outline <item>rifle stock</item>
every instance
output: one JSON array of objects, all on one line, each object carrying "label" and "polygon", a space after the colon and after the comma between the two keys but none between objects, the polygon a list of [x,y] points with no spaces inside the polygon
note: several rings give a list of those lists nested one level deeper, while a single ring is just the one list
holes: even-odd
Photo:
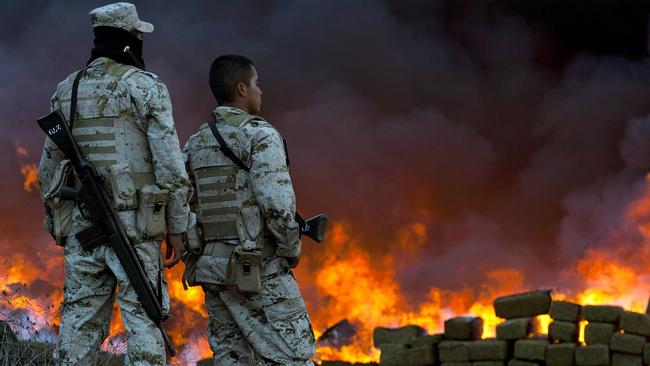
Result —
[{"label": "rifle stock", "polygon": [[148,316],[160,329],[167,350],[172,357],[176,355],[174,346],[163,328],[162,323],[167,317],[163,310],[161,302],[150,283],[142,264],[118,216],[103,185],[103,177],[97,173],[93,165],[84,157],[67,124],[62,110],[58,109],[37,120],[40,127],[71,162],[74,170],[83,186],[77,196],[85,212],[89,214],[92,223],[115,252],[127,275],[131,284],[134,288],[140,302]]},{"label": "rifle stock", "polygon": [[323,242],[325,238],[325,233],[327,225],[328,220],[328,216],[325,214],[319,214],[309,219],[305,220],[296,212],[296,221],[299,223],[301,235],[304,235],[319,243]]}]

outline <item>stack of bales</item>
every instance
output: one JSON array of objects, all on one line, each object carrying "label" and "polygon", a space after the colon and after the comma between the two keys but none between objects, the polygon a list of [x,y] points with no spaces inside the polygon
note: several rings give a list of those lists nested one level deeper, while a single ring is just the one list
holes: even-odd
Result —
[{"label": "stack of bales", "polygon": [[471,366],[470,345],[481,338],[483,330],[483,319],[476,317],[457,317],[446,320],[444,324],[444,340],[438,344],[439,358],[442,366]]},{"label": "stack of bales", "polygon": [[548,333],[549,340],[554,343],[547,346],[546,363],[549,366],[570,366],[574,365],[575,353],[578,341],[580,329],[580,323],[582,307],[580,305],[564,301],[553,301],[551,305],[549,313],[553,321],[550,323]]},{"label": "stack of bales", "polygon": [[[495,315],[506,320],[496,327],[496,339],[480,339],[483,331],[483,319],[475,317],[455,317],[444,322],[445,334],[427,335],[421,327],[409,326],[396,329],[377,328],[374,335],[375,346],[381,350],[380,365],[389,366],[590,366],[650,366],[650,315],[628,311],[618,306],[604,305],[591,305],[583,306],[565,301],[552,301],[549,290],[523,293],[499,298],[494,301]],[[537,316],[549,314],[552,320],[547,335],[539,333]],[[579,343],[580,323],[583,319],[587,323],[584,336],[585,344]]]},{"label": "stack of bales", "polygon": [[381,350],[380,364],[384,366],[401,366],[405,365],[420,366],[436,365],[437,361],[437,345],[442,339],[442,335],[426,335],[426,331],[418,326],[410,325],[404,327],[392,329],[388,328],[375,328],[373,336],[374,346]]},{"label": "stack of bales", "polygon": [[648,365],[650,362],[650,348],[648,348],[647,338],[650,336],[650,318],[645,314],[628,311],[622,311],[619,325],[619,331],[613,335],[610,344],[610,349],[612,352],[611,364],[615,366],[640,366],[643,364]]},{"label": "stack of bales", "polygon": [[640,366],[650,364],[650,350],[646,340],[650,335],[650,317],[645,314],[628,311],[624,311],[621,307],[601,305],[602,306],[584,306],[583,311],[583,318],[589,322],[585,329],[585,341],[587,345],[576,350],[576,365],[581,366],[605,366],[609,365],[620,366]]},{"label": "stack of bales", "polygon": [[508,341],[496,339],[478,339],[471,342],[467,342],[467,346],[469,351],[469,357],[472,366],[505,366],[512,353],[512,348]]},{"label": "stack of bales", "polygon": [[[588,323],[585,328],[585,341],[586,345],[576,349],[575,358],[575,364],[582,366],[606,366],[610,365],[610,344],[614,335],[617,331],[623,309],[621,307],[604,305],[592,306],[588,305],[583,307],[582,312],[582,316]],[[641,345],[641,352],[644,345]]]},{"label": "stack of bales", "polygon": [[537,366],[546,362],[546,350],[549,344],[547,337],[541,338],[538,333],[538,322],[536,318],[539,315],[547,314],[551,305],[550,291],[536,291],[498,298],[494,302],[495,313],[498,317],[507,319],[496,327],[497,340],[507,341],[513,349],[514,358],[509,360],[508,366]]}]

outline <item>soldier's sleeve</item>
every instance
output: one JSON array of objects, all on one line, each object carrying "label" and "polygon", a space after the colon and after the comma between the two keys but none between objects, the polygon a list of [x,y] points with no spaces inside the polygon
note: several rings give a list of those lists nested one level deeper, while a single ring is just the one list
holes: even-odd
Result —
[{"label": "soldier's sleeve", "polygon": [[195,207],[197,202],[197,198],[195,194],[196,190],[195,185],[196,187],[195,178],[190,167],[191,161],[191,150],[192,142],[194,139],[193,135],[188,141],[182,150],[185,167],[187,173],[190,181],[189,205],[191,210],[195,212]]},{"label": "soldier's sleeve", "polygon": [[295,196],[287,164],[283,142],[277,131],[270,127],[261,127],[257,137],[253,141],[251,157],[251,171],[250,175],[253,190],[267,227],[278,243],[277,255],[285,257],[295,257],[299,255],[301,250],[301,244],[299,234],[299,226],[295,219],[295,213],[296,207]]},{"label": "soldier's sleeve", "polygon": [[[49,137],[45,137],[45,141],[39,165],[39,184],[41,199],[43,199],[43,195],[49,190],[50,185],[52,182],[52,178],[56,168],[60,161],[64,159],[64,155],[63,154]],[[50,102],[51,106],[51,112],[60,107],[60,103],[56,92],[52,97]]]},{"label": "soldier's sleeve", "polygon": [[133,99],[142,117],[152,155],[152,163],[154,170],[156,184],[161,188],[169,190],[170,194],[166,214],[167,229],[170,234],[178,234],[186,231],[188,224],[188,206],[187,201],[190,185],[188,176],[186,172],[178,138],[173,120],[171,100],[166,86],[155,77],[148,73],[136,72],[131,79],[135,82],[132,89]]}]

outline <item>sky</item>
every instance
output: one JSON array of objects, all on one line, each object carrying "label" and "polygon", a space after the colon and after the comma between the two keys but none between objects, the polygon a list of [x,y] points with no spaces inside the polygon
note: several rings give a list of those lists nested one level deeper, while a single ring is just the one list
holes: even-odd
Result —
[{"label": "sky", "polygon": [[[206,81],[211,60],[222,54],[241,54],[253,59],[260,76],[263,93],[262,115],[278,129],[288,143],[293,180],[301,213],[327,212],[332,223],[344,224],[370,256],[390,255],[404,295],[417,303],[432,284],[447,289],[479,282],[488,268],[517,268],[526,271],[529,286],[560,285],[557,273],[593,248],[611,245],[611,232],[620,228],[624,210],[640,195],[650,163],[650,71],[647,49],[649,1],[531,1],[497,0],[382,1],[296,1],[135,1],[141,19],[155,24],[155,31],[145,36],[143,55],[149,71],[157,74],[170,90],[181,145],[208,119],[215,104]],[[89,57],[93,36],[87,13],[103,1],[11,1],[0,1],[0,124],[0,168],[5,174],[0,184],[0,247],[7,257],[52,245],[41,227],[43,211],[36,191],[24,192],[20,164],[38,163],[44,137],[34,120],[49,111],[49,99],[59,81],[85,64]],[[305,242],[305,255],[317,263],[321,247]],[[641,238],[627,234],[624,241],[632,248]]]}]

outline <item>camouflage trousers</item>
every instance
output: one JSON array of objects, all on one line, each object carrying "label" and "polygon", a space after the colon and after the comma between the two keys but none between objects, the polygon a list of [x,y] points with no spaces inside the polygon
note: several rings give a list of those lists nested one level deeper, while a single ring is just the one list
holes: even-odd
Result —
[{"label": "camouflage trousers", "polygon": [[214,355],[214,366],[308,366],[314,363],[309,359],[315,353],[315,343],[314,336],[306,308],[293,274],[289,272],[263,279],[261,293],[251,295],[238,292],[234,286],[214,285],[203,285],[208,313],[208,340]]},{"label": "camouflage trousers", "polygon": [[[109,334],[109,325],[114,302],[116,297],[119,307],[123,324],[126,330],[128,349],[124,364],[143,366],[166,364],[166,356],[161,333],[155,324],[150,320],[139,302],[126,274],[113,249],[106,245],[98,247],[91,251],[83,251],[75,237],[70,237],[64,249],[65,267],[65,277],[64,294],[59,335],[54,353],[54,358],[57,365],[92,365],[97,363],[97,354],[101,343]],[[154,289],[158,287],[161,265],[160,242],[145,242],[134,245]],[[168,310],[169,300],[165,283],[163,281],[163,302]]]}]

